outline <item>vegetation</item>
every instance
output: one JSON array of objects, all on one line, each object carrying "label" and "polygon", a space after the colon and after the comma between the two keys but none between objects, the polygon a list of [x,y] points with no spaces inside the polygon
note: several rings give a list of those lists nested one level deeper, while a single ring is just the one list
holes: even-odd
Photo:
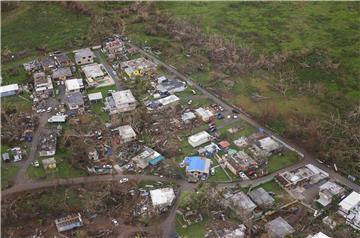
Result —
[{"label": "vegetation", "polygon": [[208,222],[208,219],[206,218],[203,219],[203,221],[191,225],[186,227],[183,227],[184,222],[181,216],[177,214],[176,219],[176,230],[180,236],[185,238],[196,237],[204,237],[204,236],[206,232],[206,226]]},{"label": "vegetation", "polygon": [[18,171],[19,171],[20,167],[19,166],[15,164],[1,163],[1,186],[2,190],[3,190],[11,186],[13,183]]},{"label": "vegetation", "polygon": [[267,192],[271,192],[275,193],[274,200],[275,198],[275,203],[279,205],[283,205],[291,201],[291,197],[290,196],[286,191],[282,189],[280,185],[278,184],[273,180],[270,181],[265,183],[264,183],[252,189],[253,190],[257,188],[261,187],[267,191]]},{"label": "vegetation", "polygon": [[279,170],[283,168],[285,168],[295,163],[300,159],[296,153],[294,152],[288,151],[284,152],[284,153],[270,157],[268,163],[267,168],[269,173],[272,173]]}]

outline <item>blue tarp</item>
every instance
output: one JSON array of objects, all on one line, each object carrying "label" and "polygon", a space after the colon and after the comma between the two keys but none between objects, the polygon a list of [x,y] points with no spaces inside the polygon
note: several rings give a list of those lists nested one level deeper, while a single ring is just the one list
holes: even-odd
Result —
[{"label": "blue tarp", "polygon": [[149,161],[150,165],[154,166],[158,164],[160,162],[165,159],[164,156],[161,155]]},{"label": "blue tarp", "polygon": [[199,156],[194,156],[190,157],[186,157],[185,162],[188,166],[187,167],[187,171],[204,171],[206,166],[206,161]]}]

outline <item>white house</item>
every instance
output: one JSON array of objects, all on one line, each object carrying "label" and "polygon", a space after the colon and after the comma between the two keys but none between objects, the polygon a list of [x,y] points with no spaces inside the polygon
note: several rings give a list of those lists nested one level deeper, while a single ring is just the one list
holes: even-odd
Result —
[{"label": "white house", "polygon": [[80,92],[84,87],[84,86],[83,82],[81,78],[77,79],[70,79],[65,81],[65,90],[67,93],[72,92]]},{"label": "white house", "polygon": [[19,92],[19,88],[18,84],[10,84],[12,85],[8,85],[2,86],[0,88],[0,93],[1,97],[3,97],[15,95]]},{"label": "white house", "polygon": [[209,120],[213,118],[214,115],[210,110],[202,108],[202,107],[195,109],[195,114],[201,118],[204,122],[208,122]]},{"label": "white house", "polygon": [[342,200],[339,204],[339,213],[345,217],[349,214],[350,210],[357,206],[360,202],[360,194],[354,191],[352,193]]},{"label": "white house", "polygon": [[175,195],[173,188],[169,187],[167,188],[161,188],[153,190],[150,191],[151,201],[152,199],[152,204],[154,208],[159,209],[168,207],[172,206],[176,196]]},{"label": "white house", "polygon": [[125,126],[121,126],[111,130],[113,131],[111,132],[118,131],[120,138],[122,143],[125,143],[130,142],[136,139],[137,136],[135,132],[131,126],[129,125],[123,125]]},{"label": "white house", "polygon": [[188,138],[188,142],[191,146],[195,148],[196,147],[206,143],[210,141],[211,139],[211,135],[205,131],[202,131],[189,137]]},{"label": "white house", "polygon": [[137,104],[137,102],[131,91],[132,90],[122,90],[124,91],[119,91],[112,93],[112,96],[108,97],[105,98],[105,110],[109,112],[110,115],[123,112],[131,111],[135,109]]}]

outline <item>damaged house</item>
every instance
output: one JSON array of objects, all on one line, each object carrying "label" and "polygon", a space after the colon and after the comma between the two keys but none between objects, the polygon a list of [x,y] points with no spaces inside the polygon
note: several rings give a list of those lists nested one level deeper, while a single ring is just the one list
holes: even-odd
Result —
[{"label": "damaged house", "polygon": [[149,111],[166,109],[173,108],[177,106],[180,100],[176,95],[169,95],[169,96],[152,101],[148,102],[146,106]]},{"label": "damaged house", "polygon": [[63,67],[61,68],[57,68],[53,70],[52,71],[52,79],[56,81],[63,81],[71,77],[72,77],[72,73],[70,67]]},{"label": "damaged house", "polygon": [[124,70],[128,77],[140,76],[145,74],[149,72],[152,72],[156,70],[157,65],[151,61],[142,57],[140,58],[139,58],[123,62],[120,63],[120,67]]},{"label": "damaged house", "polygon": [[150,165],[155,166],[164,159],[164,158],[161,154],[154,150],[148,147],[145,147],[142,153],[139,154],[131,159],[131,160],[135,162],[137,167],[141,169],[145,169],[146,168]]},{"label": "damaged house", "polygon": [[111,130],[113,132],[117,132],[119,135],[121,144],[122,143],[127,143],[136,140],[137,136],[135,132],[131,126],[129,125],[124,125]]},{"label": "damaged house", "polygon": [[228,199],[229,204],[230,208],[234,210],[235,211],[237,215],[241,216],[248,215],[252,215],[253,212],[257,206],[256,205],[244,192],[241,191],[234,194],[230,197]]},{"label": "damaged house", "polygon": [[55,53],[54,58],[58,66],[63,67],[71,66],[73,64],[71,60],[66,53],[59,53],[61,54],[56,54]]},{"label": "damaged house", "polygon": [[239,172],[243,172],[248,170],[252,168],[257,168],[258,165],[256,161],[247,154],[247,153],[243,151],[239,151],[233,154],[229,153],[222,157],[222,161],[224,161],[225,166],[235,175],[239,175]]},{"label": "damaged house", "polygon": [[43,134],[40,138],[39,149],[39,156],[41,157],[45,157],[54,156],[56,153],[57,137],[56,133],[52,132],[48,132],[50,133]]},{"label": "damaged house", "polygon": [[264,209],[271,208],[274,204],[275,200],[274,199],[266,190],[261,187],[252,191],[248,194],[251,199],[259,206],[262,208],[266,208]]},{"label": "damaged house", "polygon": [[210,110],[202,108],[202,107],[195,109],[195,114],[199,117],[200,117],[202,121],[207,122],[208,122],[214,118],[214,115]]},{"label": "damaged house", "polygon": [[90,64],[82,66],[81,68],[85,75],[85,79],[89,87],[100,87],[114,85],[114,82],[111,77],[109,77],[105,70],[103,65],[102,64],[92,63],[94,64]]},{"label": "damaged house", "polygon": [[41,67],[42,67],[44,71],[49,71],[54,68],[56,67],[56,63],[54,59],[53,58],[49,56],[50,57],[45,58],[40,61]]},{"label": "damaged house", "polygon": [[285,220],[281,217],[277,217],[277,218],[267,223],[266,223],[265,227],[268,233],[269,237],[274,238],[284,238],[291,234],[295,232],[295,229],[289,224],[288,224],[286,220]]},{"label": "damaged house", "polygon": [[78,214],[75,214],[60,218],[55,220],[55,224],[58,232],[63,232],[71,230],[75,228],[82,227],[83,225],[83,221],[80,213],[76,213]]},{"label": "damaged house", "polygon": [[186,84],[185,82],[177,79],[169,79],[164,76],[157,78],[158,85],[157,83],[156,90],[161,93],[165,93],[167,92],[171,94],[178,93],[176,92],[181,92],[185,90],[187,85]]},{"label": "damaged house", "polygon": [[34,73],[33,77],[34,79],[34,88],[36,93],[42,95],[52,96],[53,94],[53,86],[50,75],[48,78],[44,72],[37,72],[39,73]]},{"label": "damaged house", "polygon": [[283,150],[283,146],[279,143],[270,137],[266,137],[257,141],[259,142],[255,144],[260,147],[263,150],[270,155],[279,153],[280,152]]},{"label": "damaged house", "polygon": [[320,186],[319,197],[318,201],[317,199],[316,201],[325,207],[331,203],[334,196],[338,196],[344,193],[345,191],[345,189],[341,186],[336,183],[331,181],[327,181],[327,182]]},{"label": "damaged house", "polygon": [[71,93],[67,93],[65,96],[65,102],[69,110],[74,113],[82,113],[84,110],[84,101],[81,93],[79,92],[73,92]]},{"label": "damaged house", "polygon": [[75,55],[74,54],[76,64],[79,65],[87,64],[92,63],[93,63],[95,56],[93,52],[88,48],[84,48],[86,49],[82,49],[74,51]]},{"label": "damaged house", "polygon": [[165,188],[161,188],[153,190],[150,190],[150,195],[153,207],[157,210],[164,211],[162,210],[166,210],[170,207],[171,207],[176,197],[173,188],[169,187]]}]

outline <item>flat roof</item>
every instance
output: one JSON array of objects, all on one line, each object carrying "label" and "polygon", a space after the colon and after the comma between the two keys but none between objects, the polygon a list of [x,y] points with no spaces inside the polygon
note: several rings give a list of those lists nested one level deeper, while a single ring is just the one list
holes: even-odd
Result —
[{"label": "flat roof", "polygon": [[150,194],[153,206],[171,205],[171,204],[175,198],[175,194],[173,188],[169,187],[167,188],[163,188],[152,190],[151,189]]},{"label": "flat roof", "polygon": [[346,210],[349,210],[356,206],[356,205],[360,203],[360,194],[354,191],[352,193],[342,200],[339,204],[339,206]]},{"label": "flat roof", "polygon": [[94,64],[90,64],[82,66],[81,68],[87,78],[95,78],[104,76],[106,74],[102,71],[101,67],[101,64],[93,63]]},{"label": "flat roof", "polygon": [[116,105],[126,104],[135,103],[136,101],[135,97],[133,95],[130,89],[127,90],[119,91],[112,93],[112,96],[114,100]]},{"label": "flat roof", "polygon": [[72,90],[77,90],[81,88],[81,86],[78,79],[70,79],[65,81],[65,85],[67,89],[67,90],[71,91]]},{"label": "flat roof", "polygon": [[103,99],[102,93],[100,92],[96,92],[98,93],[94,93],[88,94],[88,97],[90,101],[96,100],[100,100]]}]

